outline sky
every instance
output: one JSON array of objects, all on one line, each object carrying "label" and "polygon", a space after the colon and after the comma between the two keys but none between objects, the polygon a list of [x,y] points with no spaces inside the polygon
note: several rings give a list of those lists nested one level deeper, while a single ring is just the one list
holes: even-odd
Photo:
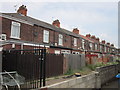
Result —
[{"label": "sky", "polygon": [[50,0],[52,1],[44,0],[31,0],[27,1],[22,0],[20,1],[12,0],[11,2],[8,0],[1,0],[0,3],[0,12],[9,13],[15,13],[18,8],[23,4],[27,6],[28,12],[28,16],[38,19],[51,24],[54,20],[59,19],[59,20],[61,24],[61,28],[67,29],[67,30],[71,31],[74,29],[72,28],[77,28],[80,30],[80,34],[84,35],[88,34],[95,35],[95,36],[100,38],[100,40],[106,40],[106,42],[110,42],[111,44],[115,44],[116,47],[118,47],[118,0],[78,0],[60,0],[62,1],[56,0]]}]

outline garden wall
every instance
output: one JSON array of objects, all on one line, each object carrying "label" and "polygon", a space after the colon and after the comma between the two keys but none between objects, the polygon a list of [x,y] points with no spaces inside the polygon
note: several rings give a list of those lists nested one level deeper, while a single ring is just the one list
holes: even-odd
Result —
[{"label": "garden wall", "polygon": [[102,67],[98,67],[96,68],[96,72],[98,72],[98,76],[100,77],[100,81],[101,85],[105,84],[107,82],[112,79],[117,75],[120,70],[120,64],[116,64],[118,65],[113,65]]},{"label": "garden wall", "polygon": [[114,59],[115,61],[115,56],[112,56],[108,54],[87,54],[85,55],[87,64],[91,64],[95,65],[97,62],[101,62],[105,63],[109,62],[113,62]]},{"label": "garden wall", "polygon": [[95,77],[96,72],[93,72],[93,73],[79,77],[65,81],[58,83],[48,86],[47,86],[43,88],[48,88],[48,90],[52,88],[95,88],[96,86],[95,87],[96,83],[95,85],[96,81],[96,75]]},{"label": "garden wall", "polygon": [[94,88],[101,88],[101,86],[110,80],[114,78],[115,78],[115,77],[120,69],[120,64],[116,65],[112,65],[99,68],[96,69],[96,72],[93,71],[93,72],[87,75],[81,76],[82,77],[77,77],[73,79],[68,80],[61,82],[51,85],[47,86],[42,88],[42,90],[52,90],[52,88],[89,88],[86,90]]}]

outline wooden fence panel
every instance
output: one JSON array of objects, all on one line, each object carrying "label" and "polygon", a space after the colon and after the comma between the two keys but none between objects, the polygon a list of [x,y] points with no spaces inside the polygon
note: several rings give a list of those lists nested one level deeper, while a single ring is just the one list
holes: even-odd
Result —
[{"label": "wooden fence panel", "polygon": [[57,76],[63,74],[63,55],[59,54],[60,55],[52,54],[46,54],[46,76],[48,77]]},{"label": "wooden fence panel", "polygon": [[64,68],[65,66],[64,71],[65,69],[64,73],[68,71],[67,70],[71,69],[74,70],[78,70],[85,66],[85,56],[86,55],[82,54],[77,55],[71,54],[67,55],[64,55],[64,61],[65,59],[64,64]]}]

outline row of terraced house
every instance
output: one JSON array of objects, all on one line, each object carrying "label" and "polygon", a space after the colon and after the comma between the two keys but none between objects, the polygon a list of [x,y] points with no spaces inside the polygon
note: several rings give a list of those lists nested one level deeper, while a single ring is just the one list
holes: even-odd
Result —
[{"label": "row of terraced house", "polygon": [[25,49],[38,48],[38,47],[42,48],[46,48],[48,53],[52,53],[59,54],[63,53],[64,54],[79,54],[83,53],[92,55],[105,54],[115,55],[118,53],[118,49],[113,45],[115,44],[109,44],[111,43],[104,41],[106,40],[99,41],[101,40],[97,37],[93,35],[88,34],[85,36],[79,34],[79,29],[74,27],[73,32],[72,32],[61,27],[60,26],[60,21],[58,20],[53,21],[53,23],[51,24],[35,19],[31,17],[27,16],[27,10],[26,6],[22,5],[23,6],[20,6],[16,13],[0,13],[0,22],[2,26],[0,34],[0,38],[4,50],[9,49]]}]

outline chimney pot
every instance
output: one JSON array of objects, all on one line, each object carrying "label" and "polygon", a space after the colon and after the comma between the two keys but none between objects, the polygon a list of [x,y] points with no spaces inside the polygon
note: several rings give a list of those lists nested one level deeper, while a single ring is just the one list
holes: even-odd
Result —
[{"label": "chimney pot", "polygon": [[19,13],[25,16],[27,15],[27,10],[26,6],[22,5],[22,7],[21,5],[17,11],[17,13]]},{"label": "chimney pot", "polygon": [[60,28],[60,23],[58,19],[54,21],[53,21],[52,25],[56,26]]},{"label": "chimney pot", "polygon": [[102,40],[102,44],[105,44],[105,40]]},{"label": "chimney pot", "polygon": [[112,47],[114,47],[114,44],[111,44]]},{"label": "chimney pot", "polygon": [[96,39],[96,38],[93,34],[91,37],[92,39]]},{"label": "chimney pot", "polygon": [[90,34],[86,34],[86,37],[90,38],[92,36]]},{"label": "chimney pot", "polygon": [[96,39],[99,43],[99,38],[97,38]]},{"label": "chimney pot", "polygon": [[109,41],[107,44],[108,45],[110,45]]},{"label": "chimney pot", "polygon": [[78,34],[79,34],[79,32],[78,28],[74,28],[73,31],[73,33]]}]

